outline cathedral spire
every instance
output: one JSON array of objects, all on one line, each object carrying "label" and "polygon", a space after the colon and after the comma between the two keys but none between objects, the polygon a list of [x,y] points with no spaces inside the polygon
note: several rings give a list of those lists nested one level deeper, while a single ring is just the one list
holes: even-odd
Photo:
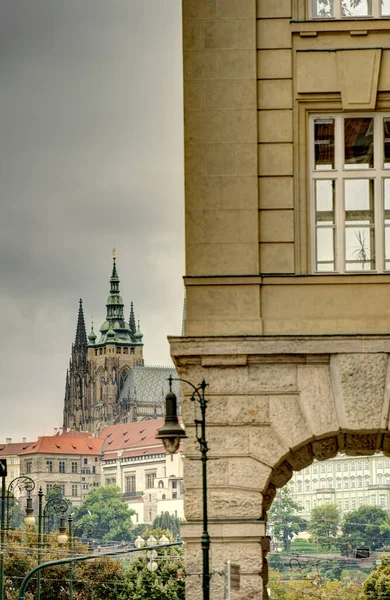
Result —
[{"label": "cathedral spire", "polygon": [[136,330],[136,325],[134,313],[134,309],[133,302],[131,302],[130,307],[130,311],[129,324],[131,341],[135,343],[136,341],[136,336],[135,338]]},{"label": "cathedral spire", "polygon": [[112,272],[110,280],[110,295],[107,300],[107,305],[106,303],[107,310],[106,319],[111,323],[114,321],[119,321],[124,319],[123,312],[123,308],[124,306],[122,298],[119,293],[120,291],[120,282],[116,266],[116,252],[115,247],[112,252],[113,259],[113,263]]},{"label": "cathedral spire", "polygon": [[87,340],[85,322],[84,318],[83,309],[82,298],[79,301],[79,308],[77,326],[76,330],[75,345],[77,347],[83,346],[87,346]]}]

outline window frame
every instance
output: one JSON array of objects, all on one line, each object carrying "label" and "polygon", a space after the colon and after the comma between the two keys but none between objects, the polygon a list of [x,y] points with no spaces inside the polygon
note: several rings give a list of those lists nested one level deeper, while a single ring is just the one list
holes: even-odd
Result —
[{"label": "window frame", "polygon": [[[308,185],[310,236],[310,273],[317,275],[357,275],[390,274],[390,266],[385,270],[386,263],[390,263],[390,258],[386,261],[385,234],[385,180],[389,179],[390,185],[390,168],[384,168],[384,119],[390,119],[390,112],[384,110],[373,112],[348,112],[344,113],[335,110],[330,112],[309,112],[308,116],[309,120]],[[346,238],[345,233],[346,229],[344,185],[346,180],[373,180],[374,200],[374,215],[373,219],[374,241],[374,255],[375,269],[346,270],[345,258],[346,254],[345,242]],[[316,183],[319,180],[335,182],[334,255],[334,270],[319,270],[317,262],[316,184]],[[373,118],[373,140],[374,164],[373,168],[345,168],[344,161],[345,142],[344,137],[344,120],[350,118]],[[315,170],[315,129],[314,124],[316,119],[322,120],[329,119],[334,119],[334,146],[335,150],[334,163],[334,169],[320,170]]]},{"label": "window frame", "polygon": [[341,10],[342,0],[331,0],[333,7],[332,16],[317,16],[315,8],[318,0],[308,0],[308,19],[318,21],[318,20],[335,21],[356,19],[360,20],[365,19],[384,19],[389,18],[390,15],[381,15],[382,5],[381,0],[372,0],[372,15],[343,15]]}]

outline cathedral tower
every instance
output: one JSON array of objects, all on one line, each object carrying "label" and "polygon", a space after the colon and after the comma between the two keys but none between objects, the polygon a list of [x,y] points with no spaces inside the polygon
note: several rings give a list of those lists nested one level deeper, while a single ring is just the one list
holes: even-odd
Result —
[{"label": "cathedral tower", "polygon": [[82,300],[80,298],[75,340],[72,345],[70,361],[66,376],[64,412],[64,427],[80,428],[85,420],[85,410],[87,399],[87,375],[88,371],[87,350],[87,340]]},{"label": "cathedral tower", "polygon": [[104,426],[126,421],[127,417],[126,407],[119,403],[119,397],[131,368],[135,366],[143,367],[143,335],[139,328],[136,328],[133,303],[131,301],[129,323],[124,318],[124,304],[120,292],[120,282],[116,265],[116,256],[114,250],[112,272],[110,280],[110,292],[106,305],[106,319],[99,328],[100,337],[95,334],[93,323],[87,340],[81,301],[75,343],[72,347],[72,355],[70,368],[67,374],[65,398],[64,427],[71,427],[79,430],[98,431]]}]

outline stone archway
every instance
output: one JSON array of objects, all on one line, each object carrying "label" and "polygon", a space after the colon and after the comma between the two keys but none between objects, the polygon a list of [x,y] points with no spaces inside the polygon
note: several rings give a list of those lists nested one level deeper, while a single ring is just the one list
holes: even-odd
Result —
[{"label": "stone archway", "polygon": [[[380,451],[390,455],[389,409],[390,389],[389,356],[390,336],[370,336],[256,337],[230,338],[171,338],[171,351],[180,376],[197,384],[204,377],[208,384],[207,438],[210,446],[210,456],[217,459],[209,462],[209,507],[212,568],[221,573],[225,560],[240,563],[242,575],[241,590],[236,597],[245,600],[264,598],[263,587],[267,579],[266,553],[268,544],[265,521],[277,488],[286,485],[294,471],[308,466],[314,459],[324,460],[333,456],[339,451],[351,455],[368,455]],[[199,541],[201,526],[202,493],[199,461],[185,460],[184,475],[186,524],[183,528],[183,535],[187,542],[187,571],[198,572],[201,568],[201,551]],[[186,459],[198,457],[198,452],[194,437],[194,407],[189,398],[191,390],[183,385],[183,417],[189,437],[184,448]],[[211,595],[213,600],[223,600],[223,578],[216,575],[212,580]],[[200,597],[199,580],[191,577],[187,592],[189,600]]]}]

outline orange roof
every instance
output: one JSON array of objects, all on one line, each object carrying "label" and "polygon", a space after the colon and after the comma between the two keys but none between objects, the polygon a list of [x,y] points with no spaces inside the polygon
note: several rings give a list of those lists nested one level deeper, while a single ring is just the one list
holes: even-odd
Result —
[{"label": "orange roof", "polygon": [[36,442],[31,443],[19,454],[23,455],[40,453],[51,454],[89,455],[96,455],[100,454],[102,444],[102,440],[97,438],[74,437],[48,436],[39,437]]},{"label": "orange roof", "polygon": [[32,443],[30,442],[21,442],[23,443],[18,443],[0,444],[0,456],[14,455],[18,455],[24,450]]},{"label": "orange roof", "polygon": [[155,453],[159,453],[163,447],[161,441],[155,439],[158,430],[164,423],[164,418],[150,420],[133,422],[105,427],[102,431],[99,436],[103,440],[102,452],[108,452],[129,449],[140,448],[144,449],[153,447],[156,451]]}]

